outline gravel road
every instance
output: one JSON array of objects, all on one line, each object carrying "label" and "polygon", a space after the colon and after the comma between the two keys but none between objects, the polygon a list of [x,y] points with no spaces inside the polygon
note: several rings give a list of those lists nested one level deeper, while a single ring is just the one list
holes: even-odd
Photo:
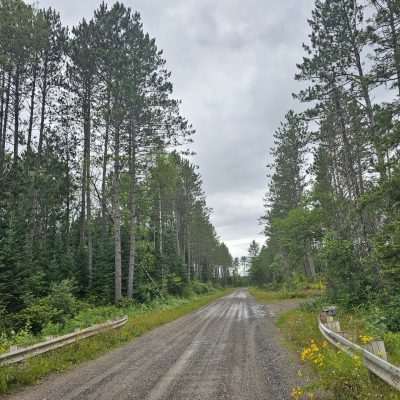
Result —
[{"label": "gravel road", "polygon": [[241,289],[187,316],[156,329],[132,342],[97,359],[83,364],[75,369],[60,375],[52,375],[41,383],[4,399],[11,400],[157,400],[218,400],[222,399],[239,400],[274,400],[289,399],[292,388],[298,384],[298,367],[293,359],[281,345],[279,333],[274,323],[274,317],[282,310],[295,305],[294,301],[264,306],[256,303],[246,290]]}]

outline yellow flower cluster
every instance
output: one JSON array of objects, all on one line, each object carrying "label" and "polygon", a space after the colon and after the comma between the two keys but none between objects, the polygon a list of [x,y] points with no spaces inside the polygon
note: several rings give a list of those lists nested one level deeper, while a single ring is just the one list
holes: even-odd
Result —
[{"label": "yellow flower cluster", "polygon": [[291,396],[294,400],[298,400],[302,397],[304,393],[303,389],[299,387],[296,387],[292,389]]},{"label": "yellow flower cluster", "polygon": [[369,343],[374,340],[374,338],[370,336],[366,335],[360,335],[359,340],[360,338],[361,343],[364,344],[364,345]]},{"label": "yellow flower cluster", "polygon": [[313,340],[311,340],[310,344],[308,347],[304,348],[301,354],[301,357],[302,361],[306,361],[306,360],[310,361],[319,367],[323,367],[324,363],[324,357],[321,351],[321,350],[327,346],[327,342],[324,341],[320,346]]},{"label": "yellow flower cluster", "polygon": [[291,396],[293,400],[298,400],[302,399],[313,400],[315,399],[315,397],[314,393],[310,392],[307,393],[305,390],[300,387],[296,387],[292,389]]}]

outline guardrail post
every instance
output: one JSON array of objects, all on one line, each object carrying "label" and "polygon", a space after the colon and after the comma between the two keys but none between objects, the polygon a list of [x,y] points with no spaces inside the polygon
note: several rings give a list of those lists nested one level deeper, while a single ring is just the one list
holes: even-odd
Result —
[{"label": "guardrail post", "polygon": [[328,328],[329,329],[337,333],[341,333],[341,330],[340,323],[337,319],[336,321],[332,319],[334,318],[333,317],[329,317],[333,320],[327,321],[326,325]]},{"label": "guardrail post", "polygon": [[366,350],[383,359],[387,362],[387,355],[384,342],[381,340],[374,340],[364,346]]}]

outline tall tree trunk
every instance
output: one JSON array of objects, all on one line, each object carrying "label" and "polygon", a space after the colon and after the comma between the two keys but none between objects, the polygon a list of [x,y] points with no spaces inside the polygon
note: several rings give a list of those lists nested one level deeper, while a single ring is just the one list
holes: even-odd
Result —
[{"label": "tall tree trunk", "polygon": [[163,231],[162,210],[161,190],[161,186],[159,189],[159,250],[161,266],[161,273],[162,285],[164,282],[164,273],[163,252]]},{"label": "tall tree trunk", "polygon": [[38,152],[39,156],[41,155],[43,146],[44,136],[45,115],[46,105],[48,86],[48,51],[46,51],[45,56],[44,62],[43,83],[42,93],[41,106],[41,113],[40,124],[39,135]]},{"label": "tall tree trunk", "polygon": [[14,141],[13,160],[15,166],[18,160],[19,142],[19,124],[20,102],[20,66],[18,63],[16,70],[14,80],[15,89],[14,106]]},{"label": "tall tree trunk", "polygon": [[[83,249],[85,244],[86,222],[86,196],[87,182],[86,184],[87,176],[87,150],[86,137],[84,137],[83,159],[82,166],[82,171],[81,194],[81,199],[80,222],[80,245]],[[86,106],[84,105],[84,110]],[[85,110],[83,111],[85,114]]]},{"label": "tall tree trunk", "polygon": [[30,113],[28,131],[27,148],[28,154],[31,154],[32,134],[33,126],[34,114],[35,98],[37,74],[37,66],[36,62],[33,68],[32,87],[31,91],[30,108]]},{"label": "tall tree trunk", "polygon": [[384,157],[380,148],[379,138],[376,132],[376,126],[372,103],[370,95],[369,85],[368,78],[366,78],[364,72],[359,49],[357,44],[356,37],[357,32],[352,27],[350,21],[346,12],[342,15],[344,15],[350,38],[354,56],[355,56],[356,66],[358,73],[358,82],[360,85],[362,96],[364,99],[367,117],[369,122],[369,129],[371,136],[373,139],[373,144],[375,148],[378,160],[378,169],[381,177],[386,176]]},{"label": "tall tree trunk", "polygon": [[349,191],[354,194],[356,199],[360,197],[360,190],[358,186],[358,182],[356,174],[354,168],[354,163],[352,157],[352,150],[350,142],[348,137],[347,132],[346,124],[344,118],[344,113],[341,106],[340,101],[340,96],[338,91],[336,87],[334,88],[334,99],[337,116],[339,122],[340,128],[340,133],[343,141],[344,155],[345,167],[347,172],[346,177],[349,181]]},{"label": "tall tree trunk", "polygon": [[122,297],[122,272],[121,249],[121,224],[120,201],[119,199],[120,193],[120,128],[118,125],[115,132],[114,147],[114,165],[113,188],[113,211],[114,233],[115,261],[115,269],[114,273],[115,283],[115,300],[116,304]]},{"label": "tall tree trunk", "polygon": [[107,102],[106,121],[104,143],[104,147],[102,165],[102,180],[101,195],[102,217],[102,227],[103,239],[105,239],[106,233],[106,217],[107,213],[106,196],[106,186],[107,172],[108,150],[109,137],[110,121],[110,117],[111,95],[109,87],[107,93]]},{"label": "tall tree trunk", "polygon": [[91,209],[91,140],[91,89],[89,86],[87,95],[86,114],[84,117],[84,132],[86,151],[86,183],[86,223],[87,235],[88,257],[88,285],[91,289],[93,282],[93,245],[92,232]]},{"label": "tall tree trunk", "polygon": [[5,93],[6,75],[5,70],[2,70],[1,72],[0,101],[0,160],[1,158],[1,153],[3,138],[3,125],[4,113]]},{"label": "tall tree trunk", "polygon": [[129,203],[130,228],[129,254],[128,277],[128,281],[127,294],[128,298],[133,298],[133,291],[135,267],[136,243],[136,144],[136,135],[135,128],[132,121],[130,124],[130,160],[129,166],[130,180]]},{"label": "tall tree trunk", "polygon": [[315,279],[316,275],[315,265],[311,247],[309,240],[306,243],[306,250],[305,254],[306,262],[308,266],[308,269],[310,276],[311,279]]},{"label": "tall tree trunk", "polygon": [[360,191],[360,195],[364,195],[365,191],[365,188],[363,174],[363,167],[361,157],[361,150],[359,145],[357,148],[356,154],[357,160],[357,173]]},{"label": "tall tree trunk", "polygon": [[71,174],[70,165],[71,161],[70,159],[71,157],[69,145],[69,140],[68,133],[66,133],[66,170],[66,201],[65,224],[65,245],[68,249],[69,247],[70,222],[71,204]]},{"label": "tall tree trunk", "polygon": [[180,238],[180,221],[179,212],[176,205],[175,206],[175,233],[176,237],[175,238],[176,244],[176,248],[177,256],[179,257],[181,256],[180,241],[179,236]]},{"label": "tall tree trunk", "polygon": [[0,136],[2,133],[2,138],[0,150],[0,171],[2,170],[4,158],[5,158],[5,146],[7,135],[8,122],[9,108],[10,99],[11,85],[12,73],[11,68],[8,73],[8,81],[6,91],[5,106],[4,113],[3,128],[3,132],[0,132]]},{"label": "tall tree trunk", "polygon": [[192,257],[191,246],[191,237],[190,226],[188,226],[187,231],[187,278],[190,283],[191,280]]}]

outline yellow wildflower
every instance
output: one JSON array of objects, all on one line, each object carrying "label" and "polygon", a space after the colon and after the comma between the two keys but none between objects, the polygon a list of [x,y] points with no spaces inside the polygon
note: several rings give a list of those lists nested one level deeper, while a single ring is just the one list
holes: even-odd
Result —
[{"label": "yellow wildflower", "polygon": [[300,387],[296,387],[292,389],[291,396],[294,400],[298,400],[303,396],[304,392]]},{"label": "yellow wildflower", "polygon": [[366,335],[360,335],[360,337],[359,337],[362,344],[364,344],[364,345],[369,343],[374,340],[374,338],[370,336]]}]

